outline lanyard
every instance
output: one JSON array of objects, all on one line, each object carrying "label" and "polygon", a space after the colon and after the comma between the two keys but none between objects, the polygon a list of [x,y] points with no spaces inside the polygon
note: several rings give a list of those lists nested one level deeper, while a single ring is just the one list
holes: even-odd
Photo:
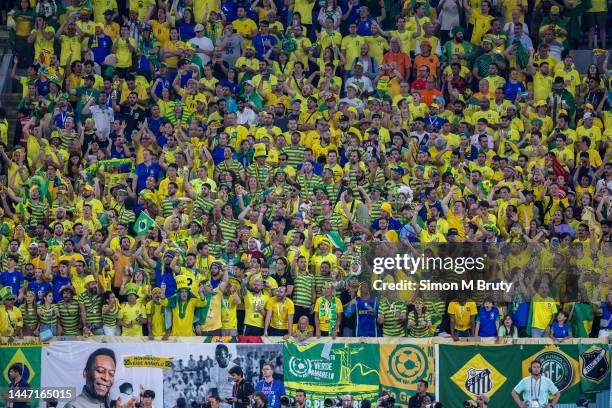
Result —
[{"label": "lanyard", "polygon": [[281,304],[277,303],[276,305],[278,316],[279,323],[280,323],[282,318],[282,314],[284,310],[284,303]]},{"label": "lanyard", "polygon": [[540,377],[539,382],[537,394],[537,397],[534,396],[534,392],[533,377],[531,377],[530,381],[531,391],[531,395],[532,399],[539,399],[541,388],[542,379]]},{"label": "lanyard", "polygon": [[64,127],[65,121],[66,120],[68,115],[67,112],[61,111],[60,112],[60,120],[62,128]]},{"label": "lanyard", "polygon": [[266,390],[265,385],[266,385],[266,381],[264,380],[262,383],[262,387],[261,392],[265,394],[272,393],[273,389],[274,379],[270,384],[269,389]]}]

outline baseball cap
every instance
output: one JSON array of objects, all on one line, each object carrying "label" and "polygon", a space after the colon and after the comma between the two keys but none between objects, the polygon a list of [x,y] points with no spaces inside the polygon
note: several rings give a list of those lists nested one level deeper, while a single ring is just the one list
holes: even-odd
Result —
[{"label": "baseball cap", "polygon": [[194,32],[200,32],[204,31],[204,26],[202,24],[198,23],[199,24],[196,24],[194,28]]}]

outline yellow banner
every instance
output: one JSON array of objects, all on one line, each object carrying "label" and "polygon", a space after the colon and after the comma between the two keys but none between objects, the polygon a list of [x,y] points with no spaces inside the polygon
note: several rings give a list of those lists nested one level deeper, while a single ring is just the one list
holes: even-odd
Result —
[{"label": "yellow banner", "polygon": [[398,403],[405,405],[410,397],[416,393],[417,382],[422,379],[429,383],[428,392],[435,393],[434,374],[435,365],[434,360],[434,345],[384,344],[380,344],[380,368],[379,375],[382,389],[387,391],[392,394]]},{"label": "yellow banner", "polygon": [[151,356],[125,356],[124,359],[124,365],[126,368],[147,367],[151,368],[172,369],[173,358],[167,358]]}]

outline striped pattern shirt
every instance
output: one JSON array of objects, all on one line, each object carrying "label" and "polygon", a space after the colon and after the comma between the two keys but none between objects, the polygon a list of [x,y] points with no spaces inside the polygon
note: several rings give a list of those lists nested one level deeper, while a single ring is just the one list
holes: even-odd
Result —
[{"label": "striped pattern shirt", "polygon": [[162,213],[164,217],[168,217],[173,214],[174,207],[174,203],[175,199],[172,199],[168,198],[164,200],[163,200],[160,206],[162,210]]},{"label": "striped pattern shirt", "polygon": [[333,184],[324,184],[324,186],[327,191],[327,196],[330,201],[332,204],[332,206],[336,204],[338,200],[340,189],[339,185]]},{"label": "striped pattern shirt", "polygon": [[36,311],[36,307],[32,307],[26,308],[26,304],[21,304],[19,308],[21,312],[24,326],[35,326],[38,322],[38,316]]},{"label": "striped pattern shirt", "polygon": [[256,178],[260,186],[264,186],[266,183],[272,172],[272,168],[269,164],[265,164],[262,166],[256,163],[252,163],[246,170],[248,176]]},{"label": "striped pattern shirt", "polygon": [[409,330],[409,336],[418,338],[429,337],[429,329],[427,326],[427,322],[431,320],[431,312],[427,310],[425,313],[417,317],[416,311],[411,311],[408,316],[408,322],[413,325]]},{"label": "striped pattern shirt", "polygon": [[288,164],[295,167],[295,168],[304,161],[304,154],[305,148],[301,146],[295,147],[288,146],[280,150],[284,153],[288,155]]},{"label": "striped pattern shirt", "polygon": [[68,305],[64,302],[58,303],[58,308],[60,315],[60,324],[63,329],[63,335],[68,335],[70,336],[78,334],[79,320],[79,307],[76,302],[72,302]]},{"label": "striped pattern shirt", "polygon": [[111,327],[115,327],[117,324],[117,319],[119,311],[119,307],[118,307],[117,303],[116,303],[111,306],[111,307],[104,310],[101,315],[102,317],[102,323],[104,326]]},{"label": "striped pattern shirt", "polygon": [[39,318],[41,324],[45,324],[49,325],[57,323],[57,315],[56,317],[57,305],[52,303],[49,307],[42,305],[38,306],[39,310],[43,310]]},{"label": "striped pattern shirt", "polygon": [[210,198],[204,198],[200,196],[198,196],[195,201],[194,204],[194,208],[198,209],[204,212],[205,213],[210,214],[212,210],[215,206],[215,200]]},{"label": "striped pattern shirt", "polygon": [[102,323],[101,308],[101,297],[97,293],[92,296],[85,291],[80,294],[77,298],[77,302],[84,305],[87,324],[98,324]]},{"label": "striped pattern shirt", "polygon": [[295,284],[293,294],[293,300],[295,305],[302,307],[312,307],[312,292],[315,282],[315,278],[312,274],[305,272],[302,273],[299,273],[295,279]]},{"label": "striped pattern shirt", "polygon": [[46,201],[38,200],[38,203],[29,202],[27,207],[30,213],[30,225],[35,225],[40,224],[43,220],[45,213],[48,213],[49,207]]},{"label": "striped pattern shirt", "polygon": [[332,282],[332,280],[331,276],[316,275],[314,278],[316,294],[316,298],[320,297],[324,294],[322,292],[323,288],[327,282]]},{"label": "striped pattern shirt", "polygon": [[118,210],[118,216],[117,218],[119,223],[123,224],[127,224],[135,222],[136,218],[134,212],[131,210],[126,209],[123,205]]},{"label": "striped pattern shirt", "polygon": [[209,251],[208,252],[211,257],[215,259],[221,258],[220,257],[221,253],[223,248],[224,248],[224,243],[220,241],[221,242],[208,242]]},{"label": "striped pattern shirt", "polygon": [[296,181],[300,186],[301,190],[300,191],[300,199],[308,199],[312,195],[314,191],[314,187],[321,183],[322,180],[321,177],[313,173],[312,177],[308,178],[305,174],[298,176]]},{"label": "striped pattern shirt", "polygon": [[237,176],[244,171],[244,168],[240,162],[233,160],[232,159],[231,163],[224,161],[215,166],[214,174],[217,179],[222,171],[228,171],[232,172]]},{"label": "striped pattern shirt", "polygon": [[239,220],[230,219],[223,217],[219,223],[223,236],[226,241],[232,239],[236,238],[237,231],[239,227]]},{"label": "striped pattern shirt", "polygon": [[379,314],[384,315],[383,332],[383,337],[401,337],[405,335],[405,322],[399,319],[395,314],[403,313],[405,314],[407,309],[405,303],[398,300],[391,303],[387,300],[384,300],[380,305]]}]

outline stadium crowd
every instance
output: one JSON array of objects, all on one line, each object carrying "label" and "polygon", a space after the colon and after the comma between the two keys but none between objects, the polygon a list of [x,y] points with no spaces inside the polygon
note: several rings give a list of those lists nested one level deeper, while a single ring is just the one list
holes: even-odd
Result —
[{"label": "stadium crowd", "polygon": [[[511,0],[374,1],[352,0],[226,1],[164,0],[19,0],[8,15],[9,36],[15,51],[11,76],[21,87],[17,132],[9,136],[5,108],[0,108],[0,158],[3,180],[0,184],[0,335],[7,338],[30,336],[118,335],[160,337],[202,335],[327,336],[498,337],[502,341],[520,336],[549,336],[557,342],[572,337],[608,337],[612,331],[612,296],[610,292],[612,165],[609,143],[612,130],[611,89],[606,41],[607,1],[571,2]],[[433,299],[418,293],[373,292],[362,262],[365,249],[376,243],[420,244],[448,242],[497,244],[507,256],[503,262],[515,276],[529,276],[534,299]],[[590,296],[557,306],[549,296],[560,267],[566,267]],[[599,63],[577,72],[571,51],[584,33]]]}]

